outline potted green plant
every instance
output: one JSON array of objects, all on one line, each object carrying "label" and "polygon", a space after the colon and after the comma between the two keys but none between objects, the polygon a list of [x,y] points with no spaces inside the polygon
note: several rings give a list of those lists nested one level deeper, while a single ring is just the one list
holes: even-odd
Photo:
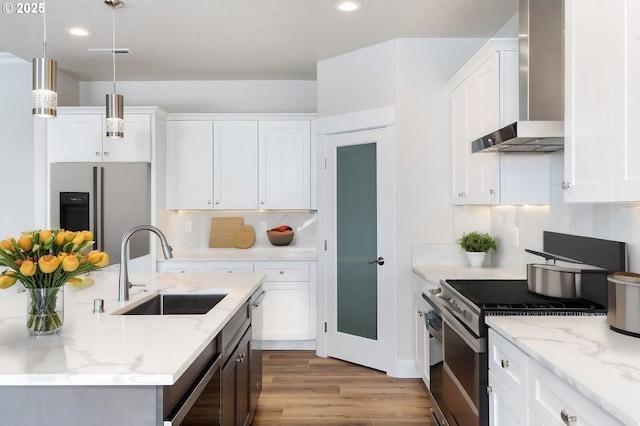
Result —
[{"label": "potted green plant", "polygon": [[497,241],[487,233],[482,233],[475,231],[467,233],[464,233],[459,240],[459,244],[466,253],[468,259],[471,266],[476,267],[482,266],[486,257],[486,253],[490,250],[497,251]]}]

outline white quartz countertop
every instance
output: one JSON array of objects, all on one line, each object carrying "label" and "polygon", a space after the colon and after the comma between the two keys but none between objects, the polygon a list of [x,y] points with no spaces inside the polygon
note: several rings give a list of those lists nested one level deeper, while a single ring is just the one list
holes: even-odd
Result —
[{"label": "white quartz countertop", "polygon": [[[156,385],[169,385],[174,383],[260,285],[265,274],[251,273],[211,273],[183,274],[173,273],[129,274],[133,284],[147,284],[142,293],[141,287],[132,287],[129,302],[118,302],[118,273],[100,271],[92,273],[96,284],[82,289],[66,286],[64,297],[64,327],[59,335],[29,337],[26,326],[26,292],[0,297],[0,386],[50,386],[95,385],[99,386]],[[188,290],[195,289],[215,289],[228,290],[229,294],[206,315],[147,316],[135,315],[113,315],[113,313],[152,295],[164,288]],[[92,314],[93,300],[98,298],[104,299],[105,313]]]},{"label": "white quartz countertop", "polygon": [[449,265],[413,265],[413,271],[424,279],[433,283],[438,283],[442,279],[526,279],[526,272],[520,273],[498,268],[484,267],[476,267]]},{"label": "white quartz countertop", "polygon": [[226,248],[202,248],[187,250],[174,250],[172,259],[168,260],[159,259],[158,262],[195,261],[299,261],[317,261],[317,250],[314,248],[298,248],[287,246],[282,247],[258,247],[246,249]]},{"label": "white quartz countertop", "polygon": [[624,335],[610,330],[605,316],[558,316],[538,317],[530,316],[508,317],[486,317],[486,324],[517,346],[538,362],[549,369],[600,407],[627,425],[640,425],[640,338]]}]

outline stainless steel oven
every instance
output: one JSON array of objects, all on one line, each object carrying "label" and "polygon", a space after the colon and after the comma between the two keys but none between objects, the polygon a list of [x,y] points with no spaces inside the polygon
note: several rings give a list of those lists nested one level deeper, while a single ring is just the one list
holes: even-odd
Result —
[{"label": "stainless steel oven", "polygon": [[487,394],[480,391],[487,388],[487,372],[484,366],[487,362],[486,339],[474,335],[450,313],[446,309],[442,311],[443,323],[443,357],[442,390],[443,415],[450,425],[475,426],[481,424],[480,417],[488,417],[488,413],[485,413]]}]

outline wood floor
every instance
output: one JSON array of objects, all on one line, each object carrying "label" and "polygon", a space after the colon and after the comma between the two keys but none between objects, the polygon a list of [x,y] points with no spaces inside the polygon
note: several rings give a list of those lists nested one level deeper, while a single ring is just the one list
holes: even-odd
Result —
[{"label": "wood floor", "polygon": [[254,420],[252,426],[293,425],[357,426],[416,425],[430,425],[429,399],[423,384],[419,379],[394,379],[381,372],[334,359],[317,357],[313,351],[263,351],[263,388]]}]

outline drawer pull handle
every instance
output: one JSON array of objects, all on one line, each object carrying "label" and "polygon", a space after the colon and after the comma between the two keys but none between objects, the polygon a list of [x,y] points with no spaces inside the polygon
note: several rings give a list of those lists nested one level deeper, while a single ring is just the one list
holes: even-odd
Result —
[{"label": "drawer pull handle", "polygon": [[501,367],[505,369],[509,367],[509,361],[507,360],[501,359]]},{"label": "drawer pull handle", "polygon": [[577,423],[577,416],[570,415],[563,409],[561,412],[561,418],[565,425],[569,426]]},{"label": "drawer pull handle", "polygon": [[280,275],[283,275],[284,273],[283,269],[282,271],[281,269],[279,272]]}]

